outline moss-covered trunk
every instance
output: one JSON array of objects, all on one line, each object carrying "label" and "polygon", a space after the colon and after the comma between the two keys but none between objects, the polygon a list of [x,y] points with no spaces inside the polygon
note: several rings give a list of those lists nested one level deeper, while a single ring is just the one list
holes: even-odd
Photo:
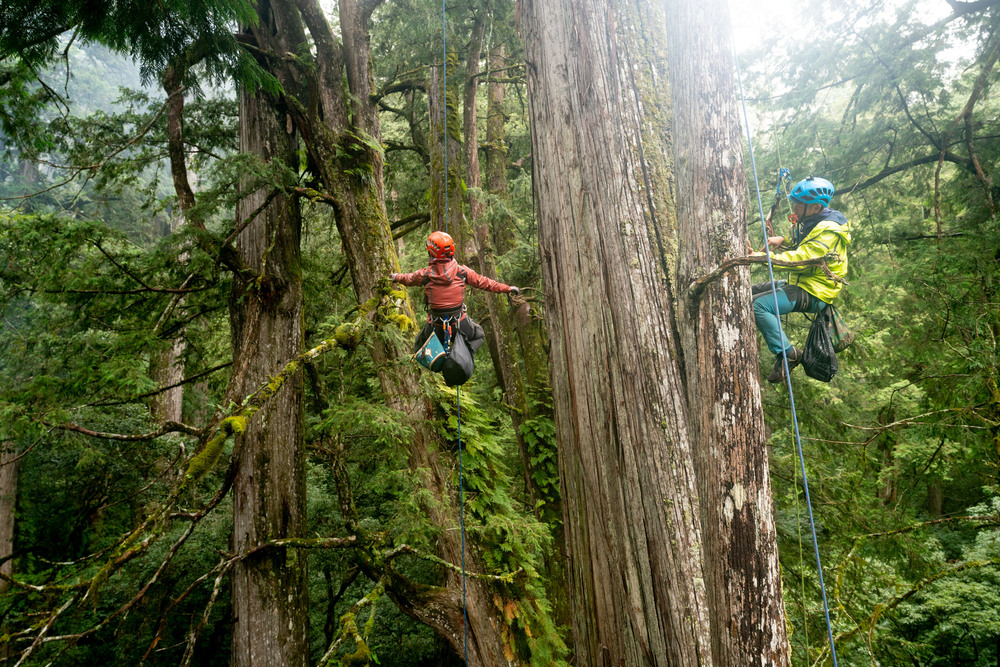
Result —
[{"label": "moss-covered trunk", "polygon": [[[379,124],[371,93],[373,89],[368,31],[371,12],[378,3],[343,0],[339,1],[342,49],[316,0],[273,0],[269,20],[254,29],[254,37],[261,49],[279,54],[301,53],[309,35],[316,52],[315,67],[299,67],[294,59],[272,60],[272,68],[285,90],[293,120],[304,140],[309,162],[333,208],[358,301],[365,301],[375,295],[378,282],[400,268],[385,211]],[[403,444],[407,449],[409,464],[432,499],[425,508],[440,532],[438,543],[439,556],[452,563],[461,563],[463,554],[458,525],[457,493],[451,482],[452,462],[441,455],[441,440],[433,428],[434,408],[420,386],[406,347],[375,338],[370,349],[387,404],[412,420],[413,437]],[[418,587],[390,572],[369,572],[369,576],[387,576],[386,592],[404,612],[434,628],[460,654],[464,649],[464,625],[460,578],[449,570],[442,587]],[[494,605],[488,585],[470,579],[467,594],[470,665],[505,665],[502,616]],[[465,560],[469,571],[484,571],[473,549],[467,544]],[[349,90],[342,86],[345,69]],[[456,159],[454,168],[460,170],[460,161]]]}]

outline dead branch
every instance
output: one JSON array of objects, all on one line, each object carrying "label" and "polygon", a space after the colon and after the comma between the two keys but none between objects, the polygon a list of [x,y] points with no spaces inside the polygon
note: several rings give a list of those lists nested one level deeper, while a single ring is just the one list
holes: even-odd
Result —
[{"label": "dead branch", "polygon": [[[720,278],[726,273],[736,267],[768,263],[768,257],[764,255],[733,258],[722,262],[719,266],[708,274],[692,282],[689,288],[689,297],[695,304],[699,301],[706,287]],[[835,253],[829,253],[821,257],[797,261],[771,260],[772,265],[779,268],[792,268],[808,266],[819,266],[827,277],[834,281],[846,285],[850,284],[845,280],[833,274],[828,267],[828,262],[840,260],[840,256]]]},{"label": "dead branch", "polygon": [[217,575],[210,596],[198,625],[191,630],[188,637],[186,649],[181,663],[181,667],[187,667],[190,663],[193,656],[194,649],[197,639],[208,620],[213,606],[218,597],[221,590],[221,584],[230,567],[235,563],[235,559],[226,564]]},{"label": "dead branch", "polygon": [[907,426],[915,424],[921,424],[925,423],[916,421],[926,417],[948,413],[964,412],[973,411],[977,408],[982,407],[982,404],[974,406],[967,406],[956,408],[949,408],[931,411],[903,419],[895,421],[889,424],[872,427],[849,424],[845,422],[844,425],[851,428],[867,431],[873,431],[882,432],[900,426]]}]

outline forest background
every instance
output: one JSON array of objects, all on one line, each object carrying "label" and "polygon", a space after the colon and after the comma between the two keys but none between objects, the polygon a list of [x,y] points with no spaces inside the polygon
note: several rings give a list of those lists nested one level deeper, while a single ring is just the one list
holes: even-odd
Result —
[{"label": "forest background", "polygon": [[[456,394],[388,350],[404,348],[423,312],[383,280],[396,267],[370,257],[365,233],[344,234],[343,196],[381,198],[403,270],[423,265],[426,232],[451,225],[465,262],[525,291],[522,299],[467,299],[491,338],[461,396],[465,530],[476,545],[486,611],[505,619],[499,642],[505,661],[557,665],[574,660],[560,484],[536,210],[524,47],[513,2],[466,0],[448,6],[447,133],[442,117],[441,6],[419,0],[342,3],[326,17],[334,42],[371,55],[371,85],[365,97],[347,62],[341,113],[355,121],[377,113],[378,127],[326,148],[352,192],[335,191],[314,146],[290,120],[313,110],[279,108],[272,139],[255,144],[238,122],[253,90],[262,98],[328,73],[300,51],[273,63],[253,12],[240,2],[169,3],[139,20],[74,3],[5,4],[0,45],[0,305],[0,441],[1,656],[9,664],[227,664],[233,659],[240,579],[301,578],[308,623],[300,658],[308,664],[459,664],[455,598],[437,585],[456,576],[454,508],[458,482]],[[827,178],[839,187],[833,204],[852,220],[851,269],[838,306],[858,335],[830,385],[794,375],[795,400],[838,653],[841,664],[1000,665],[1000,381],[998,374],[1000,233],[997,216],[1000,105],[992,92],[1000,46],[1000,5],[989,0],[942,3],[924,1],[797,6],[739,52],[764,206],[769,205],[778,166]],[[822,664],[830,658],[787,395],[780,387],[762,391],[786,619],[793,665]],[[267,495],[238,479],[239,442],[254,414],[293,392],[302,399],[283,408],[298,426],[276,442],[301,453],[303,514],[283,520],[301,542],[262,549],[266,567],[246,574],[233,537],[241,504]],[[252,309],[295,281],[301,277],[301,310],[275,308],[300,325],[297,348],[280,348],[282,335],[250,354],[246,334],[260,318]],[[280,202],[262,234],[263,265],[253,266],[235,239]],[[397,382],[428,403],[396,403],[386,385]],[[804,341],[809,322],[793,314],[785,324],[793,340]],[[754,203],[746,234],[760,247],[759,214]],[[285,365],[308,349],[316,353],[300,370]],[[405,417],[426,408],[425,433]],[[300,218],[294,243],[280,219]],[[755,180],[747,171],[747,197],[756,203]],[[442,442],[419,452],[413,442]]]}]

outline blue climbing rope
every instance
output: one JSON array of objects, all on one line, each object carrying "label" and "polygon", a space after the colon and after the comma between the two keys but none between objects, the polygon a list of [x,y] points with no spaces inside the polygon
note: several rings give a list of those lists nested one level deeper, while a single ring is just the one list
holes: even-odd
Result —
[{"label": "blue climbing rope", "polygon": [[[462,561],[462,595],[464,630],[464,659],[467,665],[468,651],[468,619],[466,599],[466,571],[465,548],[463,462],[461,432],[460,388],[456,386],[456,396],[459,462],[460,508],[460,522]],[[444,169],[443,173],[444,187],[444,215],[445,231],[450,234],[450,228],[448,212],[448,127],[447,90],[447,52],[446,29],[446,11],[445,0],[442,0],[442,34],[443,50],[442,69],[443,73],[442,90],[443,136]],[[456,330],[455,335],[460,335]]]},{"label": "blue climbing rope", "polygon": [[463,464],[461,429],[460,388],[456,387],[457,422],[458,428],[459,470],[460,494],[460,519],[461,535],[462,557],[462,583],[463,605],[463,615],[465,627],[464,637],[465,647],[465,659],[467,664],[468,648],[468,622],[466,604],[466,573],[465,550],[464,505]]},{"label": "blue climbing rope", "polygon": [[[798,423],[787,355],[782,355],[786,382],[790,400],[795,439],[800,463],[804,492],[812,535],[817,569],[832,659],[834,667],[838,665],[820,555],[814,517],[811,503]],[[749,121],[738,58],[734,50],[734,57],[738,78],[738,82],[755,186],[763,233],[765,240],[765,249],[771,285],[771,292],[774,299],[775,312],[778,312],[777,292],[770,248],[767,242],[768,237],[757,172]],[[778,318],[779,331],[784,340],[784,334],[780,319]]]},{"label": "blue climbing rope", "polygon": [[442,68],[443,72],[442,95],[443,131],[443,140],[444,170],[443,174],[444,186],[444,215],[445,231],[450,234],[450,227],[448,215],[448,166],[447,162],[448,154],[448,126],[447,91],[447,53],[446,30],[446,13],[445,0],[442,0],[442,30],[443,52]]}]

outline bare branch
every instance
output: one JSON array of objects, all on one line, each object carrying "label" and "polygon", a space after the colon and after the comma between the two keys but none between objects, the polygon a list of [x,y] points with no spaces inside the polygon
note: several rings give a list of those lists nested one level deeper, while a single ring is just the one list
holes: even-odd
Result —
[{"label": "bare branch", "polygon": [[91,437],[130,442],[135,442],[151,440],[173,432],[178,432],[196,436],[202,435],[203,430],[174,421],[167,421],[156,431],[149,433],[132,435],[100,432],[85,428],[71,422],[52,426],[56,428],[80,433]]},{"label": "bare branch", "polygon": [[[707,286],[716,281],[727,272],[738,266],[747,266],[755,264],[768,264],[768,257],[764,255],[739,257],[723,261],[718,267],[705,276],[694,281],[689,288],[689,298],[694,302],[700,300],[702,293]],[[849,284],[846,280],[835,275],[828,269],[828,262],[839,260],[840,256],[835,253],[829,253],[821,257],[797,261],[788,261],[772,259],[771,264],[776,267],[783,268],[792,268],[808,266],[819,266],[824,272],[827,277],[834,281],[845,285]]]},{"label": "bare branch", "polygon": [[968,2],[961,2],[957,0],[945,0],[951,7],[954,13],[954,17],[960,17],[964,15],[981,11],[1000,4],[999,0],[979,0]]},{"label": "bare branch", "polygon": [[844,423],[846,427],[868,431],[876,431],[881,432],[899,426],[906,426],[921,423],[916,421],[927,417],[942,414],[967,412],[983,405],[979,405],[970,407],[949,408],[931,411],[914,416],[892,422],[888,424],[875,427],[869,427]]}]

